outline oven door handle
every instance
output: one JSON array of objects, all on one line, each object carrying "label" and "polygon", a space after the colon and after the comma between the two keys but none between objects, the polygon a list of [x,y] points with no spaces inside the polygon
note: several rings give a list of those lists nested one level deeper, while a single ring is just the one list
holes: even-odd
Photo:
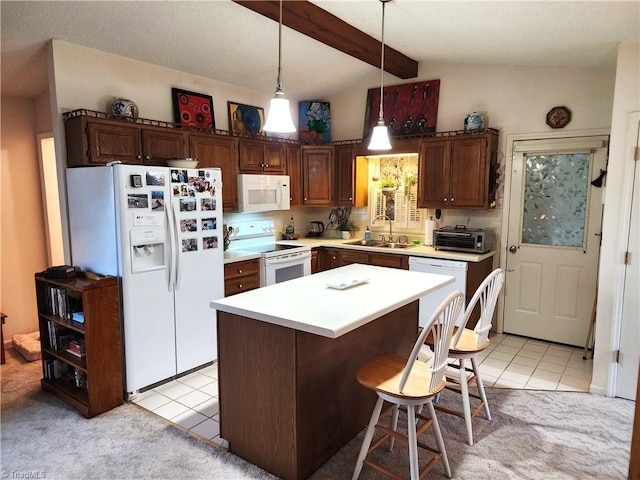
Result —
[{"label": "oven door handle", "polygon": [[303,252],[298,252],[286,254],[279,255],[275,257],[265,257],[265,263],[269,265],[284,263],[288,263],[293,262],[299,260],[303,260],[311,256],[311,251],[305,251]]}]

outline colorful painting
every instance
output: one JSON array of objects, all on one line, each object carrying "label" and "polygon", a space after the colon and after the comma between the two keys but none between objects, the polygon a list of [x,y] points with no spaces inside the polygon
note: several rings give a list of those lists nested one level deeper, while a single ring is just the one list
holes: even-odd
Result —
[{"label": "colorful painting", "polygon": [[264,108],[251,106],[228,101],[229,129],[234,135],[245,135],[254,136],[261,133],[264,125]]},{"label": "colorful painting", "polygon": [[306,102],[299,102],[299,140],[304,144],[323,144],[331,141],[330,120],[330,102],[308,101]]},{"label": "colorful painting", "polygon": [[[438,108],[440,79],[383,87],[383,107],[385,123],[389,129],[390,136],[395,137],[432,133],[436,131],[436,127]],[[380,101],[380,87],[368,90],[363,137],[368,138],[378,120]]]},{"label": "colorful painting", "polygon": [[210,131],[215,129],[215,123],[212,96],[183,90],[176,88],[172,88],[173,103],[174,111],[174,122],[182,126],[183,129],[188,130]]}]

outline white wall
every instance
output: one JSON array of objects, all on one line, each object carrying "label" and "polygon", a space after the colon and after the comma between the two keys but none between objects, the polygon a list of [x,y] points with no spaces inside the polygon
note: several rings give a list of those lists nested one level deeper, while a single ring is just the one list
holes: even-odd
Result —
[{"label": "white wall", "polygon": [[44,229],[39,170],[36,141],[36,109],[33,101],[28,99],[2,97],[2,151],[0,167],[1,201],[1,226],[0,259],[1,268],[0,285],[0,308],[8,317],[3,328],[4,339],[9,343],[14,334],[34,332],[39,328],[36,305],[34,274],[47,268],[46,244]]},{"label": "white wall", "polygon": [[[630,113],[640,111],[640,44],[628,44],[619,46],[614,100],[611,127],[609,161],[607,169],[605,203],[603,217],[603,231],[599,277],[599,285],[595,335],[594,362],[591,391],[595,393],[614,395],[615,366],[613,360],[613,350],[617,349],[619,329],[621,322],[638,322],[637,313],[622,318],[622,295],[624,283],[624,270],[623,259],[625,246],[623,232],[628,232],[634,162],[633,157],[633,145],[629,143]],[[639,292],[630,292],[632,296]]]}]

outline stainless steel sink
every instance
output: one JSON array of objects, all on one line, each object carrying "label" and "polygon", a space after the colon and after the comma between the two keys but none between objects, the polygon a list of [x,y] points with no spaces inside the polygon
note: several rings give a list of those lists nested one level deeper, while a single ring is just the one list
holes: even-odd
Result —
[{"label": "stainless steel sink", "polygon": [[343,243],[346,245],[363,246],[386,248],[405,249],[416,245],[403,243],[385,242],[377,240],[363,240],[352,241]]},{"label": "stainless steel sink", "polygon": [[377,246],[388,248],[404,249],[416,246],[412,244],[400,243],[385,243]]},{"label": "stainless steel sink", "polygon": [[381,246],[385,244],[384,242],[377,240],[370,240],[362,239],[360,240],[352,241],[343,243],[346,245],[369,246],[371,247],[375,246],[377,247]]}]

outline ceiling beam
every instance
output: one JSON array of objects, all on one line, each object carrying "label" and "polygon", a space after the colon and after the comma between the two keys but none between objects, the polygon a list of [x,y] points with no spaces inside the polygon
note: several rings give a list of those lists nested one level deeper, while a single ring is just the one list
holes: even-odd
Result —
[{"label": "ceiling beam", "polygon": [[[288,27],[375,67],[380,69],[381,51],[381,42],[350,25],[332,14],[305,0],[288,0],[283,2],[283,14],[282,23]],[[418,70],[418,62],[385,44],[385,71],[403,79],[417,78]],[[263,0],[232,0],[236,3],[278,22],[279,18],[279,1]]]}]

